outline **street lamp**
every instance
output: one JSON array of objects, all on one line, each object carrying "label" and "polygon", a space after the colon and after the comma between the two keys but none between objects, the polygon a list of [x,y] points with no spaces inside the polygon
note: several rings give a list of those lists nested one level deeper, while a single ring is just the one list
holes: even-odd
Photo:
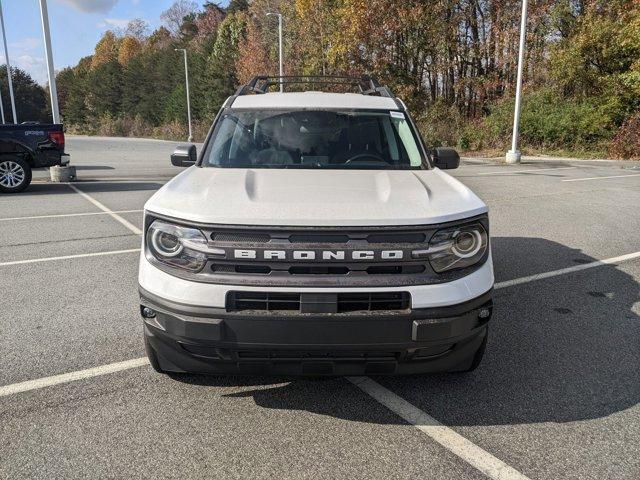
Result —
[{"label": "street lamp", "polygon": [[527,0],[522,0],[522,10],[520,30],[519,52],[517,72],[516,95],[513,128],[512,147],[506,154],[506,163],[520,163],[521,159],[521,154],[518,148],[518,142],[521,102],[522,76],[523,71],[524,55],[526,35],[527,4]]},{"label": "street lamp", "polygon": [[187,106],[188,122],[188,128],[189,132],[188,137],[188,141],[191,142],[193,141],[192,129],[191,116],[190,97],[189,88],[189,77],[188,72],[187,53],[186,49],[180,49],[176,48],[175,51],[182,51],[184,56],[185,75],[186,89]]},{"label": "street lamp", "polygon": [[2,102],[2,97],[0,92],[0,115],[2,122],[2,124],[5,124],[4,108]]},{"label": "street lamp", "polygon": [[46,0],[40,0],[41,21],[45,46],[45,55],[47,64],[47,68],[49,85],[51,106],[53,121],[54,124],[60,124],[60,119],[58,105],[57,91],[55,77],[55,72],[53,62],[48,15]]},{"label": "street lamp", "polygon": [[283,93],[283,83],[282,78],[284,74],[283,71],[283,18],[282,14],[270,12],[265,15],[269,16],[273,15],[278,17],[278,23],[279,45],[279,65],[280,85],[280,92]]},{"label": "street lamp", "polygon": [[11,102],[13,118],[14,123],[17,125],[18,121],[16,113],[15,100],[13,89],[11,69],[8,53],[8,50],[4,22],[1,1],[0,4],[0,25],[2,29],[3,40],[4,44],[5,57],[7,72],[9,91]]}]

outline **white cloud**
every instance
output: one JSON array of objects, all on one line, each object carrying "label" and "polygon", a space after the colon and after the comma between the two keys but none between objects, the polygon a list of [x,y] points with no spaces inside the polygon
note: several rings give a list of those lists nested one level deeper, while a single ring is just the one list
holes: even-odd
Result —
[{"label": "white cloud", "polygon": [[17,41],[9,43],[10,49],[16,49],[24,51],[32,51],[37,48],[41,47],[42,41],[41,39],[34,37],[27,37]]},{"label": "white cloud", "polygon": [[26,54],[22,54],[15,58],[15,60],[12,59],[12,66],[16,66],[23,70],[27,71],[36,82],[40,84],[45,84],[48,78],[47,74],[46,65],[44,58],[37,56]]},{"label": "white cloud", "polygon": [[[43,56],[43,47],[41,39],[34,37],[26,37],[9,43],[9,47],[10,59],[12,67],[16,67],[29,73],[34,80],[41,84],[46,83],[47,79],[46,63]],[[0,64],[5,64],[4,51],[0,56]]]},{"label": "white cloud", "polygon": [[84,13],[106,13],[114,7],[118,0],[60,0],[65,3]]},{"label": "white cloud", "polygon": [[118,28],[126,28],[130,21],[129,19],[106,18],[96,25],[100,28],[109,28],[113,27]]}]

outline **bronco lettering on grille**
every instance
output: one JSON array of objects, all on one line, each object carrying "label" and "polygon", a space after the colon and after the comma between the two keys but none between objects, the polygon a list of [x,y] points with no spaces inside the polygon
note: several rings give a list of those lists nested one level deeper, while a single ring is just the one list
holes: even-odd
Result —
[{"label": "bronco lettering on grille", "polygon": [[402,260],[404,256],[404,250],[268,250],[246,249],[233,249],[233,258],[244,260],[291,261],[346,261],[353,260],[357,261],[368,260]]}]

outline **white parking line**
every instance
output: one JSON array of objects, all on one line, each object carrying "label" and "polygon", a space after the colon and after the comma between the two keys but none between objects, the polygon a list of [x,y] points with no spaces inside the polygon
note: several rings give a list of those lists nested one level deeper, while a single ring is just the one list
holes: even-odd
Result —
[{"label": "white parking line", "polygon": [[0,267],[5,266],[27,264],[63,260],[79,258],[95,257],[102,256],[122,254],[128,253],[139,252],[139,248],[133,249],[110,251],[99,252],[80,254],[52,257],[48,257],[15,261],[3,262],[0,263]]},{"label": "white parking line", "polygon": [[[173,177],[166,177],[154,179],[151,179],[147,177],[140,179],[133,177],[106,177],[93,180],[77,180],[72,182],[74,184],[81,184],[79,185],[87,184],[92,185],[90,184],[114,183],[114,184],[121,183],[132,183],[147,184],[166,183]],[[47,185],[69,185],[71,182],[52,182],[46,179],[38,179],[31,182],[32,184]]]},{"label": "white parking line", "polygon": [[494,285],[494,289],[499,289],[530,282],[567,274],[605,265],[616,264],[625,261],[640,258],[640,251],[620,256],[578,265],[561,269],[514,279],[497,283]]},{"label": "white parking line", "polygon": [[124,226],[134,233],[138,235],[142,235],[142,231],[137,227],[124,218],[119,215],[89,195],[79,189],[74,185],[69,183],[68,186],[98,208],[109,215]]},{"label": "white parking line", "polygon": [[510,171],[508,170],[504,171],[482,172],[475,174],[478,175],[501,175],[508,174],[527,173],[544,171],[574,169],[578,167],[572,166],[568,167],[562,167],[546,168],[538,169],[522,170]]},{"label": "white parking line", "polygon": [[628,174],[624,175],[606,176],[593,177],[583,178],[567,179],[561,180],[564,182],[588,181],[593,180],[598,180],[615,178],[636,177],[640,176],[640,174]]},{"label": "white parking line", "polygon": [[527,480],[527,477],[448,427],[439,422],[425,412],[411,404],[399,396],[368,377],[346,377],[351,383],[425,434],[449,451],[468,463],[491,479],[500,480]]},{"label": "white parking line", "polygon": [[[0,218],[0,222],[7,221],[27,220],[40,219],[54,218],[71,217],[88,216],[99,215],[105,215],[110,213],[102,211],[100,212],[93,212],[75,213],[63,214],[41,215],[35,216],[13,217]],[[135,210],[127,210],[113,211],[112,213],[118,214],[123,213],[138,213],[144,211],[140,209]]]},{"label": "white parking line", "polygon": [[113,373],[134,368],[148,364],[148,359],[144,357],[134,359],[100,366],[53,376],[22,382],[0,387],[0,397],[19,393],[43,388],[46,387],[79,380]]}]

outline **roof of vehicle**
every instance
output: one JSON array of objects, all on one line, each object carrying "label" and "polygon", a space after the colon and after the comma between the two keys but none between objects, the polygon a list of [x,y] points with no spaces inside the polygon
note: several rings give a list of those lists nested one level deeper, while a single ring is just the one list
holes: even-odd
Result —
[{"label": "roof of vehicle", "polygon": [[355,93],[332,93],[313,91],[305,92],[273,92],[255,95],[245,95],[237,96],[229,106],[233,108],[261,109],[276,108],[303,108],[336,109],[364,109],[399,110],[398,106],[393,98]]}]

